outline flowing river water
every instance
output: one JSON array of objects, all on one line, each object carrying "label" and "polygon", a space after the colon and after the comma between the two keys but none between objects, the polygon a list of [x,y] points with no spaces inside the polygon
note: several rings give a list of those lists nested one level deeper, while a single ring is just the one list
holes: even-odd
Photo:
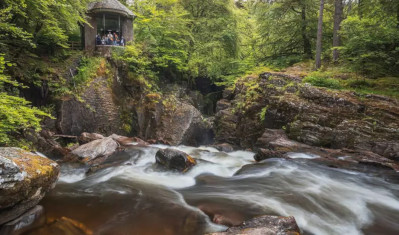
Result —
[{"label": "flowing river water", "polygon": [[[317,156],[304,153],[290,153],[291,159],[271,159],[255,164],[252,152],[242,151],[225,153],[209,147],[193,147],[181,146],[173,148],[186,152],[197,159],[198,164],[185,174],[161,171],[155,165],[155,155],[158,148],[164,148],[168,146],[154,145],[146,148],[135,147],[116,154],[113,158],[122,159],[125,163],[97,171],[91,174],[85,174],[86,168],[63,164],[60,178],[55,189],[47,195],[41,203],[44,207],[47,220],[65,217],[78,221],[95,234],[136,234],[140,235],[199,234],[226,230],[224,226],[214,224],[199,208],[212,214],[227,215],[230,219],[238,221],[260,215],[271,215],[294,216],[303,233],[316,235],[333,234],[341,235],[372,234],[380,235],[399,234],[399,180],[396,172],[386,177],[333,168],[311,162]],[[38,230],[32,230],[26,234],[39,234]]]}]

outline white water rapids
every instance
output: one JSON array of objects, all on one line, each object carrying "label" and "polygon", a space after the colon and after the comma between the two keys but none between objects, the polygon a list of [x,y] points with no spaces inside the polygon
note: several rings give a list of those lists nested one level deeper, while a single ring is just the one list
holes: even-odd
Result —
[{"label": "white water rapids", "polygon": [[181,146],[173,148],[186,152],[197,159],[198,164],[185,174],[161,171],[155,165],[155,155],[158,148],[167,148],[161,144],[143,148],[135,147],[115,156],[123,160],[123,164],[103,169],[88,175],[84,174],[87,169],[68,165],[63,166],[59,182],[54,191],[47,195],[43,203],[49,217],[66,216],[81,222],[98,234],[201,234],[205,232],[223,231],[225,227],[213,224],[206,215],[196,208],[208,207],[216,212],[245,219],[262,214],[288,216],[293,215],[304,234],[326,235],[335,234],[339,235],[376,234],[399,234],[399,189],[396,172],[393,179],[386,179],[370,174],[331,168],[310,161],[319,156],[302,153],[288,153],[292,160],[282,159],[271,159],[255,164],[252,152],[242,151],[224,153],[210,147],[193,147]]}]

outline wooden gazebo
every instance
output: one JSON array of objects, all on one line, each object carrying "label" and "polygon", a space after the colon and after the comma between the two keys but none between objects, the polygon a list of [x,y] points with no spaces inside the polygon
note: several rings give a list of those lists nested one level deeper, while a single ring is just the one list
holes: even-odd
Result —
[{"label": "wooden gazebo", "polygon": [[96,38],[98,35],[101,37],[110,33],[112,34],[116,33],[120,39],[123,35],[125,42],[133,41],[133,21],[135,16],[131,10],[117,0],[103,0],[101,1],[96,1],[89,4],[88,9],[88,24],[84,24],[84,40],[85,50],[90,51],[94,51],[97,46],[103,46],[98,44]]}]

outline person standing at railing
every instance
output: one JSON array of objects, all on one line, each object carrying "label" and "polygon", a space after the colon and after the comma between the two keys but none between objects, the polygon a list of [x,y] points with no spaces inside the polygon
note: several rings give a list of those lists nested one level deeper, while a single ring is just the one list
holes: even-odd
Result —
[{"label": "person standing at railing", "polygon": [[114,35],[114,44],[112,45],[118,45],[119,41],[118,35],[116,33],[115,31],[113,35]]},{"label": "person standing at railing", "polygon": [[107,45],[112,45],[113,43],[113,34],[112,36],[111,32],[109,32],[107,38],[108,36],[108,41]]},{"label": "person standing at railing", "polygon": [[96,45],[101,45],[101,38],[99,34],[97,34],[96,37]]}]

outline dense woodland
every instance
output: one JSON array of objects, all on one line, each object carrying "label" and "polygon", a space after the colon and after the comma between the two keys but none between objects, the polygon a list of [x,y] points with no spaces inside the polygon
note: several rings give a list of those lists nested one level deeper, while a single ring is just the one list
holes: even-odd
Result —
[{"label": "dense woodland", "polygon": [[[310,70],[305,79],[309,83],[334,89],[351,89],[398,97],[399,89],[399,0],[249,0],[245,1],[221,0],[138,0],[129,6],[137,16],[134,25],[135,41],[113,54],[115,58],[128,64],[133,77],[155,82],[162,80],[194,82],[199,77],[210,79],[214,84],[228,86],[242,75],[270,70],[281,71],[290,66],[297,65],[301,68]],[[26,95],[28,89],[39,89],[44,93],[51,91],[54,96],[75,92],[73,87],[55,73],[64,73],[62,64],[76,52],[70,50],[68,42],[80,40],[80,26],[86,22],[86,6],[91,0],[0,0],[0,145],[13,145],[11,135],[30,128],[40,129],[40,117],[49,116],[51,105],[38,103]],[[85,55],[74,85],[92,74],[92,67],[101,60]]]}]

